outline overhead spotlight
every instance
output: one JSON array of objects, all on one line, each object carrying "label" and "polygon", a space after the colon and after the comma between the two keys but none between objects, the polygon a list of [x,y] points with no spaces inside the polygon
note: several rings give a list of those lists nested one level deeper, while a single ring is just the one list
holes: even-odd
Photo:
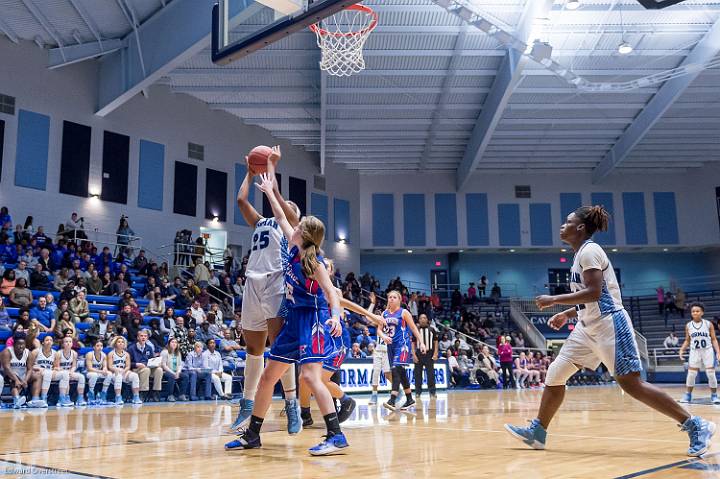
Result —
[{"label": "overhead spotlight", "polygon": [[633,50],[633,46],[629,43],[625,41],[623,41],[618,47],[618,51],[621,55],[625,55],[630,54]]},{"label": "overhead spotlight", "polygon": [[407,249],[407,253],[411,254],[412,252],[413,254],[413,250],[409,249],[408,251]]},{"label": "overhead spotlight", "polygon": [[612,250],[610,251],[614,252],[618,252],[618,249],[616,248],[612,248]]},{"label": "overhead spotlight", "polygon": [[663,248],[664,253],[665,252],[668,252],[670,250],[667,248]]},{"label": "overhead spotlight", "polygon": [[509,251],[510,253],[514,253],[515,251],[515,249],[510,249]]},{"label": "overhead spotlight", "polygon": [[219,223],[219,216],[215,215],[212,220],[213,223]]},{"label": "overhead spotlight", "polygon": [[565,4],[565,8],[569,10],[575,10],[579,8],[580,6],[580,0],[568,0]]},{"label": "overhead spotlight", "polygon": [[567,249],[563,248],[559,251],[561,251],[563,253],[567,252]]}]

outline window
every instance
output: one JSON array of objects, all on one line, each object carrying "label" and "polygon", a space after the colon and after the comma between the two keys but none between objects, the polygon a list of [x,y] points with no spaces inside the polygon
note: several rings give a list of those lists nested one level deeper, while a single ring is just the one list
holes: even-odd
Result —
[{"label": "window", "polygon": [[531,187],[528,185],[518,185],[516,186],[515,187],[515,197],[518,198],[531,198]]},{"label": "window", "polygon": [[15,115],[15,97],[10,96],[6,95],[0,94],[0,113],[3,113],[11,115]]},{"label": "window", "polygon": [[190,142],[188,144],[188,158],[197,160],[204,161],[204,146]]}]

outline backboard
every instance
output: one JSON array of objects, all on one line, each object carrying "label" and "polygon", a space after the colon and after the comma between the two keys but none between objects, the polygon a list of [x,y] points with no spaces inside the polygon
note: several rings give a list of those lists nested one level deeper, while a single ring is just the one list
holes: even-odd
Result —
[{"label": "backboard", "polygon": [[360,0],[262,0],[257,1],[267,7],[239,26],[233,22],[235,16],[253,2],[249,0],[218,0],[212,10],[212,62],[219,65],[225,65],[252,53],[307,27],[350,6],[360,2]]}]

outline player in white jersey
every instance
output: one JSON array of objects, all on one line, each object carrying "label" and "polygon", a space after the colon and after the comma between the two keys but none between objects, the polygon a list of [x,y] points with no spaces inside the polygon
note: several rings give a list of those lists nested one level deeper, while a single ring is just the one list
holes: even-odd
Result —
[{"label": "player in white jersey", "polygon": [[544,295],[536,297],[536,304],[541,310],[556,305],[576,305],[551,317],[547,324],[558,330],[572,317],[578,317],[578,322],[547,371],[544,390],[538,414],[527,428],[505,424],[507,431],[533,449],[545,449],[546,430],[563,401],[567,380],[582,367],[596,369],[602,361],[620,386],[629,395],[681,424],[690,439],[689,456],[700,456],[707,451],[716,426],[711,422],[692,415],[665,392],[642,380],[640,374],[642,367],[630,317],[623,307],[618,283],[612,265],[603,249],[591,239],[595,232],[608,230],[609,214],[602,206],[579,207],[569,215],[560,230],[560,239],[571,246],[575,252],[571,275],[571,293],[552,296]]},{"label": "player in white jersey", "polygon": [[35,349],[31,354],[33,359],[34,370],[39,372],[42,376],[41,383],[39,389],[33,387],[33,397],[27,406],[47,407],[47,400],[48,392],[52,382],[55,381],[64,384],[68,380],[63,380],[67,375],[67,371],[54,371],[56,351],[52,349],[53,343],[53,336],[46,336],[43,340],[40,348]]},{"label": "player in white jersey", "polygon": [[[373,367],[371,375],[372,394],[368,404],[372,405],[377,404],[378,398],[378,391],[381,374],[384,375],[387,381],[391,382],[392,378],[387,345],[391,343],[392,339],[382,332],[382,328],[377,328],[377,342],[373,354]],[[376,299],[374,292],[370,292],[370,299],[373,308],[370,312],[374,312],[374,306]]]},{"label": "player in white jersey", "polygon": [[712,323],[704,318],[705,306],[701,303],[693,303],[690,308],[692,319],[685,327],[685,339],[679,351],[680,358],[684,361],[684,352],[689,346],[690,350],[686,383],[687,391],[680,402],[688,403],[692,402],[692,394],[700,367],[705,369],[711,391],[711,403],[720,404],[717,392],[718,385],[715,370],[716,358],[720,358],[720,349]]},{"label": "player in white jersey", "polygon": [[72,407],[73,405],[69,395],[69,382],[73,380],[77,381],[77,399],[75,405],[79,407],[87,406],[87,404],[84,398],[85,380],[85,376],[77,371],[77,352],[72,349],[73,341],[72,337],[66,337],[61,341],[62,348],[56,353],[55,358],[54,371],[66,371],[66,375],[61,379],[59,387],[61,392],[60,398],[58,404],[59,407]]},{"label": "player in white jersey", "polygon": [[11,393],[13,397],[13,407],[18,409],[24,405],[26,398],[21,392],[27,389],[32,377],[32,361],[30,358],[30,352],[25,346],[26,337],[24,332],[18,332],[16,331],[13,336],[13,346],[4,349],[0,354],[0,363],[2,366],[4,376],[3,387],[5,381],[9,382],[11,386]]},{"label": "player in white jersey", "polygon": [[126,350],[127,344],[126,339],[122,336],[117,336],[111,341],[110,345],[113,349],[107,356],[107,368],[111,374],[114,380],[115,400],[115,405],[119,406],[123,406],[122,391],[122,386],[123,382],[128,383],[131,385],[133,395],[132,404],[137,405],[142,404],[139,394],[140,380],[138,374],[131,370],[131,361],[129,353]]},{"label": "player in white jersey", "polygon": [[[285,284],[283,259],[288,253],[288,243],[275,219],[262,217],[248,200],[249,190],[252,186],[255,173],[248,164],[247,174],[239,190],[237,200],[239,208],[247,224],[254,228],[251,248],[246,270],[246,280],[243,294],[241,323],[247,351],[245,370],[244,392],[241,400],[237,418],[231,426],[231,430],[238,430],[249,421],[253,408],[255,396],[264,366],[264,353],[267,340],[272,344],[282,328],[283,320],[278,316],[285,293]],[[297,434],[301,428],[299,403],[296,398],[295,368],[291,366],[281,378],[286,400],[285,408],[288,421],[288,433]],[[277,186],[275,186],[275,194],[291,226],[295,227],[299,222],[299,211],[295,203],[283,201]],[[281,158],[280,148],[276,146],[268,161],[268,173],[274,177],[276,164]]]},{"label": "player in white jersey", "polygon": [[[88,380],[88,403],[92,405],[97,404],[101,405],[106,403],[106,395],[113,378],[113,374],[107,369],[107,360],[106,355],[103,351],[104,345],[102,339],[97,339],[93,346],[93,350],[88,352],[85,357],[86,373]],[[99,396],[95,396],[95,388],[99,378],[103,378],[102,388]]]}]

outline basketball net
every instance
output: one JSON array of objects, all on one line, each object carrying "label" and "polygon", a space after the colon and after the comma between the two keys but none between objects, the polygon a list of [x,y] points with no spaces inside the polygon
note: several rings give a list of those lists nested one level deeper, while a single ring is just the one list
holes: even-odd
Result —
[{"label": "basketball net", "polygon": [[318,45],[322,53],[320,64],[320,69],[334,76],[348,76],[361,71],[366,67],[363,55],[363,47],[369,35],[377,25],[378,19],[377,13],[367,6],[355,4],[309,27],[316,35]]}]

